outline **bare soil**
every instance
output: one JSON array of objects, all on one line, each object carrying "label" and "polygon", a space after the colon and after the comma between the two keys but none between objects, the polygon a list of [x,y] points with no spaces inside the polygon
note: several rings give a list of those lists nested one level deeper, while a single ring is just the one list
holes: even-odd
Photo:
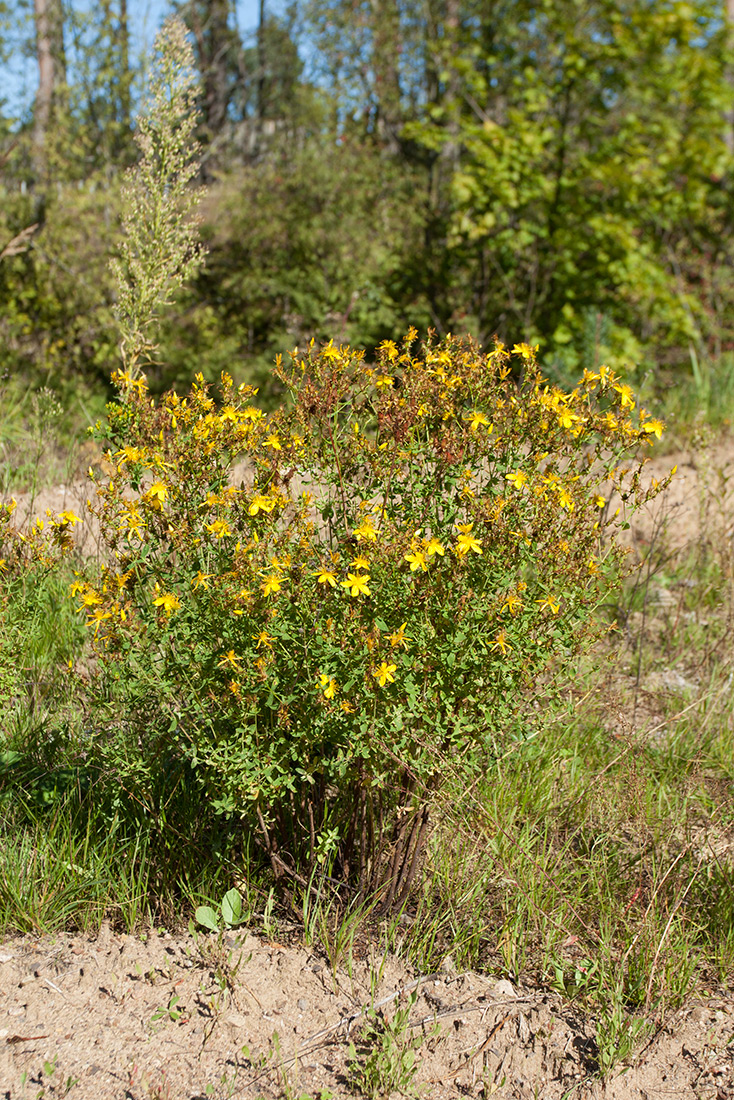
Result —
[{"label": "bare soil", "polygon": [[[354,964],[351,976],[303,946],[285,946],[246,934],[229,933],[219,949],[215,936],[151,934],[145,939],[116,934],[105,925],[95,939],[72,935],[12,938],[0,944],[0,1096],[7,1098],[71,1096],[75,1100],[146,1100],[150,1097],[190,1100],[206,1097],[318,1097],[323,1089],[339,1098],[360,1094],[349,1081],[350,1041],[359,1049],[365,1011],[375,1004],[389,1019],[413,989],[419,994],[411,1009],[409,1034],[422,1039],[414,1085],[419,1095],[441,1098],[466,1096],[542,1100],[608,1098],[612,1100],[730,1100],[734,1095],[734,997],[704,996],[659,1023],[633,1059],[601,1083],[597,1075],[596,1021],[548,990],[514,988],[509,982],[471,973],[456,974],[449,960],[440,974],[421,977],[394,958]],[[216,970],[229,964],[231,989],[222,992]]]}]

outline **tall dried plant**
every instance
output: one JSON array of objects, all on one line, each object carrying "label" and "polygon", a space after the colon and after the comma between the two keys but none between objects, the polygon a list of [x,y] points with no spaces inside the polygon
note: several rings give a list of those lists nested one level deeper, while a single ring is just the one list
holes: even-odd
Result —
[{"label": "tall dried plant", "polygon": [[199,170],[201,150],[194,134],[197,123],[196,101],[198,86],[193,54],[181,19],[168,18],[155,39],[155,61],[148,96],[138,118],[136,139],[142,153],[139,162],[127,172],[122,190],[123,238],[119,258],[110,261],[117,288],[116,314],[121,336],[120,348],[125,372],[134,379],[152,362],[156,347],[154,336],[161,309],[170,303],[176,290],[198,270],[205,254],[198,238],[197,209],[204,189],[191,185]]}]

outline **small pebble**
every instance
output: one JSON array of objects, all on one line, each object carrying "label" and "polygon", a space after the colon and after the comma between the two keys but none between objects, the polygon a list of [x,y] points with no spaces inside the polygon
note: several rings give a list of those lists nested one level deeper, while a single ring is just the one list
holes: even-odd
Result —
[{"label": "small pebble", "polygon": [[497,982],[494,986],[492,992],[496,998],[516,997],[516,993],[511,983],[508,980],[504,979]]},{"label": "small pebble", "polygon": [[306,1012],[308,1005],[307,1001],[303,998],[299,998],[297,1001],[297,1007],[300,1012]]},{"label": "small pebble", "polygon": [[226,1018],[226,1022],[232,1026],[238,1028],[244,1028],[248,1026],[248,1021],[246,1017],[237,1013],[230,1013]]}]

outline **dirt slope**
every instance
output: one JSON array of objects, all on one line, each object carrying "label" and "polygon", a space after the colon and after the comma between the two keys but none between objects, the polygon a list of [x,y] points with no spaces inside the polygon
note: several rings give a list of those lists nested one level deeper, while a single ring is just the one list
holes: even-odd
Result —
[{"label": "dirt slope", "polygon": [[[10,939],[0,944],[0,1096],[7,1098],[71,1096],[74,1100],[141,1100],[151,1097],[191,1100],[200,1097],[298,1097],[330,1090],[336,1098],[360,1094],[349,1086],[349,1041],[359,1044],[363,1008],[384,1001],[381,1011],[390,1019],[413,987],[419,996],[410,1010],[409,1035],[421,1041],[415,1083],[421,1094],[439,1098],[465,1096],[553,1100],[566,1098],[731,1100],[734,1095],[734,1000],[714,997],[690,1005],[664,1022],[632,1065],[613,1075],[604,1086],[593,1077],[598,1057],[595,1021],[546,991],[513,989],[510,983],[472,974],[456,974],[450,964],[437,976],[418,976],[393,959],[375,960],[372,981],[367,963],[333,973],[327,961],[303,947],[286,947],[246,934],[238,942],[232,933],[218,952],[215,939],[152,934],[146,941],[104,929],[95,940],[67,935]],[[216,975],[227,967],[232,989],[223,992]]]}]

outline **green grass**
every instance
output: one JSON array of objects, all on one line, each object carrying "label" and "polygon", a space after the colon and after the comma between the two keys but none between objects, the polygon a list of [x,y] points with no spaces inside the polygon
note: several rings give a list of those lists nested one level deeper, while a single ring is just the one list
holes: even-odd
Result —
[{"label": "green grass", "polygon": [[663,417],[669,430],[657,452],[662,454],[684,441],[694,441],[702,436],[710,439],[723,431],[729,431],[734,423],[734,355],[728,351],[716,357],[701,355],[691,348],[688,362],[669,368],[659,367],[639,380],[637,387],[642,403]]}]

